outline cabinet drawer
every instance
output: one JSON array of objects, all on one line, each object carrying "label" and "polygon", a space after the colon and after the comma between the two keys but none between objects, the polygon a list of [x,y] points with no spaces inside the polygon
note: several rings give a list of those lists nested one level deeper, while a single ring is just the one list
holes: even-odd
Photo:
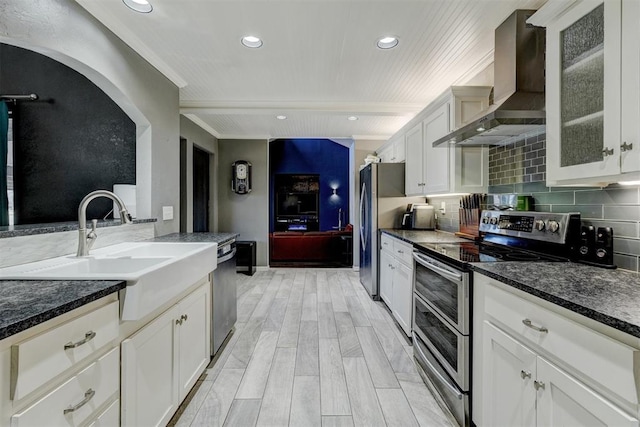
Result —
[{"label": "cabinet drawer", "polygon": [[395,239],[384,233],[382,235],[381,233],[380,247],[381,249],[393,254],[394,250],[393,249],[393,243]]},{"label": "cabinet drawer", "polygon": [[59,326],[21,342],[11,347],[11,399],[19,400],[77,363],[90,357],[97,351],[117,338],[119,325],[119,304],[117,300],[89,313],[85,314]]},{"label": "cabinet drawer", "polygon": [[[526,344],[542,350],[551,358],[579,377],[593,381],[633,404],[638,404],[638,393],[636,389],[636,373],[639,369],[640,351],[540,306],[494,286],[485,286],[485,310],[490,320],[509,332]],[[546,328],[546,333],[533,328]],[[527,319],[531,322],[531,327],[524,324]]]},{"label": "cabinet drawer", "polygon": [[116,400],[92,422],[90,423],[88,427],[112,427],[120,425],[120,401]]},{"label": "cabinet drawer", "polygon": [[115,348],[108,353],[28,408],[12,417],[11,422],[11,427],[42,426],[78,426],[93,415],[97,408],[117,396],[119,389],[119,348]]},{"label": "cabinet drawer", "polygon": [[412,255],[413,249],[412,245],[406,243],[398,239],[394,239],[393,244],[393,251],[394,255],[399,261],[408,266],[412,269],[413,261]]}]

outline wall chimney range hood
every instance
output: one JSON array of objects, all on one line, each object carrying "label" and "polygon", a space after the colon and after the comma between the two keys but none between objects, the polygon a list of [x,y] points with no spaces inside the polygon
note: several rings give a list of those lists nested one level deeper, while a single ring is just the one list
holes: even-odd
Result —
[{"label": "wall chimney range hood", "polygon": [[433,142],[434,147],[454,145],[469,146],[506,145],[515,142],[524,134],[544,132],[546,120],[545,107],[545,28],[528,25],[526,21],[536,10],[515,10],[495,31],[494,68],[494,90],[493,95],[494,103],[486,110],[471,120],[468,124]]}]

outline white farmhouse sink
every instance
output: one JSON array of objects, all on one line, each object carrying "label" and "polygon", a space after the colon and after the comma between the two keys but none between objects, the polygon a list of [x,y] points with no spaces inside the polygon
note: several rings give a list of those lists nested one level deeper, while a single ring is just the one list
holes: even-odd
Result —
[{"label": "white farmhouse sink", "polygon": [[137,320],[150,313],[182,292],[216,268],[217,243],[132,242],[119,244],[91,251],[91,256],[86,257],[66,256],[0,269],[0,279],[33,280],[123,280],[127,281],[122,308],[122,320]]}]

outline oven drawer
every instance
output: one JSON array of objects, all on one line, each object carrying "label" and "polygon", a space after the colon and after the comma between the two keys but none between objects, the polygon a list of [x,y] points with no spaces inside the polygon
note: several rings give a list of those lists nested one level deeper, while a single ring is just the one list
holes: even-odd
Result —
[{"label": "oven drawer", "polygon": [[524,343],[532,346],[580,377],[587,377],[633,404],[638,403],[638,393],[636,389],[634,372],[639,371],[640,351],[573,321],[532,302],[490,284],[485,289],[485,310],[489,320]]},{"label": "oven drawer", "polygon": [[416,250],[413,254],[414,262],[414,291],[436,311],[439,315],[443,317],[463,335],[469,334],[470,310],[470,288],[469,273],[455,269]]},{"label": "oven drawer", "polygon": [[433,356],[424,343],[421,338],[414,333],[413,337],[414,357],[419,367],[418,371],[423,378],[426,377],[425,382],[431,387],[435,388],[446,405],[461,426],[469,426],[470,422],[469,411],[470,413],[469,397],[469,393],[463,393],[444,370]]},{"label": "oven drawer", "polygon": [[461,334],[419,297],[414,294],[414,322],[413,327],[414,331],[422,340],[442,366],[464,392],[469,391],[469,363],[470,341],[469,336]]}]

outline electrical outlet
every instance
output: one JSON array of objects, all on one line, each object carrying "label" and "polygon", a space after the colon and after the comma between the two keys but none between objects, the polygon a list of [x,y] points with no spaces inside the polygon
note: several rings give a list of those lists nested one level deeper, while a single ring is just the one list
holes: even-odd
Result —
[{"label": "electrical outlet", "polygon": [[163,220],[173,220],[174,216],[173,211],[173,206],[164,206],[162,207],[163,215]]},{"label": "electrical outlet", "polygon": [[442,201],[444,202],[441,202],[440,209],[439,209],[441,214],[444,215],[446,214],[446,202]]}]

